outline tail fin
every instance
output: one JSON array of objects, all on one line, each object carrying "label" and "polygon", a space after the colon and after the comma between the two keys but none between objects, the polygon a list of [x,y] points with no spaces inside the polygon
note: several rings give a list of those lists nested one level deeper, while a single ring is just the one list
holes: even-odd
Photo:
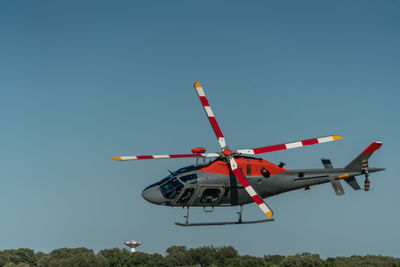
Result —
[{"label": "tail fin", "polygon": [[347,171],[359,171],[363,169],[363,163],[365,164],[371,155],[382,146],[382,142],[373,142],[359,155],[350,163],[344,168]]},{"label": "tail fin", "polygon": [[330,159],[322,158],[321,157],[321,161],[324,166],[325,169],[332,169],[333,167],[332,163],[331,163]]}]

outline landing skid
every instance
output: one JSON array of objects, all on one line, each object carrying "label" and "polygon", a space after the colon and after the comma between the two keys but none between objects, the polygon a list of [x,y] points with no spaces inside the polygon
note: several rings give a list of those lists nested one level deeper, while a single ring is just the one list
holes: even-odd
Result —
[{"label": "landing skid", "polygon": [[214,222],[194,223],[189,223],[189,207],[187,207],[187,215],[183,217],[187,219],[186,220],[185,223],[183,223],[175,222],[175,225],[182,226],[207,226],[226,225],[246,224],[252,224],[275,221],[274,220],[274,219],[252,220],[254,221],[242,221],[243,206],[241,204],[240,208],[240,212],[236,212],[239,216],[238,221],[218,222]]},{"label": "landing skid", "polygon": [[240,221],[242,222],[237,221],[229,222],[214,222],[196,223],[183,223],[175,222],[176,225],[181,226],[209,226],[222,225],[226,225],[245,224],[254,224],[258,223],[269,222],[274,221],[274,219],[265,219],[263,220],[245,221]]}]

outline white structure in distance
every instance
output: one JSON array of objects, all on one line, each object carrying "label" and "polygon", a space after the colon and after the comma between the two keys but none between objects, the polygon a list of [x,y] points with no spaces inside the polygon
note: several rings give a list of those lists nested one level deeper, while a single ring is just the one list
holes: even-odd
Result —
[{"label": "white structure in distance", "polygon": [[136,247],[142,244],[143,243],[139,241],[135,241],[131,240],[133,241],[127,241],[123,243],[128,246],[129,248],[130,246],[130,252],[136,252]]}]

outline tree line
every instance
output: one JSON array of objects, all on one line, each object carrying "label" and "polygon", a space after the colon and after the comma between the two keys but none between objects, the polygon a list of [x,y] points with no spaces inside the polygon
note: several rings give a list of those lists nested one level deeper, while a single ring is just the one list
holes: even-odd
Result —
[{"label": "tree line", "polygon": [[176,266],[211,266],[215,267],[222,266],[242,267],[259,266],[307,267],[322,266],[330,267],[337,266],[400,266],[400,259],[391,257],[370,255],[364,256],[339,257],[323,259],[317,254],[306,253],[298,254],[292,256],[272,255],[266,255],[263,257],[258,257],[247,255],[242,256],[231,246],[218,247],[206,246],[198,248],[192,248],[188,249],[183,246],[171,246],[166,251],[166,255],[164,256],[157,253],[152,254],[141,252],[132,253],[125,249],[115,248],[102,250],[97,253],[90,249],[84,248],[62,248],[53,250],[49,253],[35,252],[33,250],[24,248],[16,249],[7,249],[0,252],[0,267],[27,267],[31,266],[50,267],[114,267],[137,266],[171,267]]}]

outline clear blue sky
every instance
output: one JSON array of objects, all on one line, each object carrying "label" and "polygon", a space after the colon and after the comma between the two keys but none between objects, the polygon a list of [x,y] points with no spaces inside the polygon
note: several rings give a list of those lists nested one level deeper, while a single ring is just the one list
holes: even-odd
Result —
[{"label": "clear blue sky", "polygon": [[[325,256],[379,254],[399,257],[400,182],[399,166],[400,4],[396,1],[1,1],[0,6],[0,109],[1,113],[0,194],[0,249],[26,247],[47,252],[60,247],[88,247],[97,251],[104,248],[123,247],[123,242],[131,239],[143,241],[142,251],[163,253],[170,245],[184,245],[189,247],[233,245],[242,254],[293,254],[307,251]],[[162,153],[187,153],[194,146],[205,146],[211,152],[218,151],[218,145],[194,91],[193,82],[201,80],[229,145],[233,148],[257,147],[330,134],[342,135],[344,140],[301,149],[266,154],[264,158],[273,162],[285,161],[288,168],[321,168],[320,157],[329,157],[337,168],[344,166],[373,141],[383,141],[383,147],[370,159],[370,166],[385,167],[386,171],[372,175],[372,192],[354,191],[344,183],[345,195],[337,198],[329,184],[314,187],[308,191],[299,190],[266,199],[274,211],[276,221],[268,224],[199,228],[178,228],[174,221],[183,221],[184,210],[152,205],[140,197],[143,188],[167,175],[167,171],[194,163],[191,159],[130,162],[110,161],[110,156]],[[217,208],[213,214],[205,213],[200,208],[191,210],[194,221],[235,219],[238,208]],[[246,219],[264,218],[256,205],[246,205],[244,213]]]}]

